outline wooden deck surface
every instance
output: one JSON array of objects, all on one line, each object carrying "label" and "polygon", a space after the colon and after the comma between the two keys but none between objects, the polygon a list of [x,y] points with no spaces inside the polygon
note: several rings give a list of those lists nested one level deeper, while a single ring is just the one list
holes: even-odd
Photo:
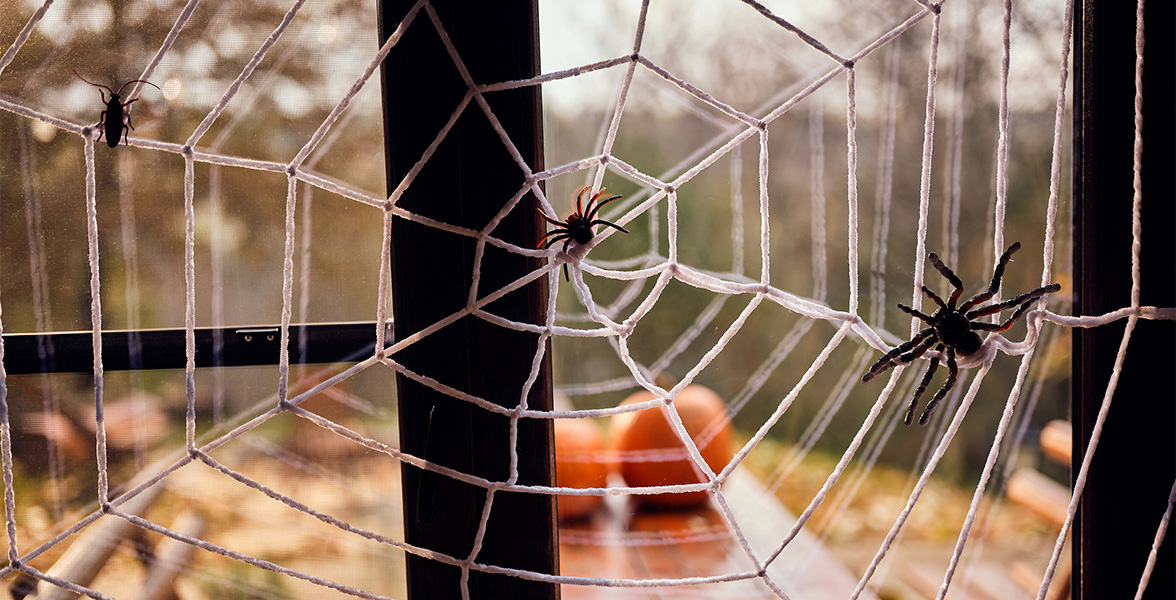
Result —
[{"label": "wooden deck surface", "polygon": [[[755,569],[750,557],[717,511],[709,505],[686,511],[631,511],[628,498],[607,498],[606,506],[586,522],[560,524],[561,574],[569,576],[630,580],[673,579],[746,573]],[[792,599],[829,600],[849,598],[860,574],[851,573],[803,529],[767,570],[772,580]],[[761,561],[771,554],[790,531],[796,519],[751,475],[739,469],[724,486],[724,496],[754,555]],[[751,599],[781,597],[759,577],[738,580],[688,585],[649,587],[614,587],[563,585],[562,597],[569,600],[617,598],[698,598]],[[863,600],[877,600],[868,591],[860,596]]]}]

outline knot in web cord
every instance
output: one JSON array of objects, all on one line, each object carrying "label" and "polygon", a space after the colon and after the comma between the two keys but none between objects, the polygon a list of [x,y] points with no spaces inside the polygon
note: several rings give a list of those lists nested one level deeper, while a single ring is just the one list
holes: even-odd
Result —
[{"label": "knot in web cord", "polygon": [[192,144],[184,144],[181,148],[181,154],[187,158],[190,158],[194,156],[194,150]]},{"label": "knot in web cord", "polygon": [[578,266],[579,262],[583,259],[591,248],[594,247],[599,240],[595,235],[592,240],[584,244],[571,244],[566,251],[562,250],[556,251],[560,254],[564,254],[567,258],[564,262]]},{"label": "knot in web cord", "polygon": [[637,323],[630,322],[630,319],[627,319],[610,327],[618,337],[628,338],[632,333]]},{"label": "knot in web cord", "polygon": [[[967,368],[990,364],[996,355],[996,346],[991,341],[992,337],[1000,337],[999,335],[995,335],[984,341],[977,351],[969,355],[956,355],[957,368]],[[928,352],[928,355],[934,354],[933,360],[937,361],[941,364],[946,364],[945,358],[943,353],[933,352]]]},{"label": "knot in web cord", "polygon": [[296,176],[298,172],[298,168],[295,164],[291,164],[286,166],[284,170],[288,177],[292,178]]},{"label": "knot in web cord", "polygon": [[[1036,344],[1040,334],[1041,326],[1046,310],[1042,308],[1037,308],[1028,312],[1025,317],[1026,335],[1024,339],[1018,342],[1010,340],[996,332],[986,338],[980,350],[975,355],[987,352],[990,346],[992,355],[998,349],[1007,355],[1016,356],[1027,354]],[[977,363],[970,360],[966,362],[957,359],[960,366],[971,366]],[[979,362],[988,362],[986,358]]]}]

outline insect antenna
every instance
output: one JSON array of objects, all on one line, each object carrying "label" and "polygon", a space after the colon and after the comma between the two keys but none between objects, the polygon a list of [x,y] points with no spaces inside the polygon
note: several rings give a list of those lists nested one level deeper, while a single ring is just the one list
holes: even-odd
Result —
[{"label": "insect antenna", "polygon": [[118,91],[116,95],[121,95],[123,89],[128,85],[132,83],[145,83],[154,87],[158,90],[163,91],[157,85],[149,81],[137,79],[128,81],[121,86]]},{"label": "insect antenna", "polygon": [[[86,79],[79,74],[78,74],[76,70],[72,69],[71,70],[75,75],[75,76],[80,79],[84,82],[93,86],[106,89],[113,95],[117,93],[113,89],[105,85],[92,82]],[[120,90],[121,93],[121,87]]]}]

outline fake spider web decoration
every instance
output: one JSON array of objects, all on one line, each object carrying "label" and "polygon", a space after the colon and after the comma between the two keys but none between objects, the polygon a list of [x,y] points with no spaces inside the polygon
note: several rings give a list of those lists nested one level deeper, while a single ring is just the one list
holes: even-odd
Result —
[{"label": "fake spider web decoration", "polygon": [[[773,568],[847,470],[852,459],[865,449],[871,465],[894,429],[896,405],[905,405],[900,366],[870,394],[877,394],[834,468],[790,531],[777,532],[778,544],[771,549],[754,549],[745,532],[755,524],[740,520],[729,509],[722,485],[780,421],[830,358],[847,340],[862,339],[874,350],[858,352],[843,381],[818,395],[828,397],[821,414],[811,419],[800,450],[782,465],[775,481],[780,482],[823,432],[872,358],[908,337],[885,328],[889,309],[884,278],[892,199],[880,182],[869,270],[862,269],[857,218],[859,218],[857,113],[867,104],[858,93],[858,72],[885,63],[896,74],[900,61],[896,41],[917,31],[927,35],[925,116],[917,204],[911,303],[917,310],[928,251],[941,26],[954,4],[911,3],[879,22],[876,34],[863,41],[823,41],[825,34],[800,29],[783,14],[749,0],[730,9],[757,12],[763,23],[784,39],[801,44],[824,61],[814,73],[754,107],[724,102],[722,90],[703,90],[645,54],[642,42],[654,18],[650,2],[641,3],[632,29],[631,47],[616,57],[551,72],[527,81],[468,82],[469,94],[453,119],[463,111],[483,111],[494,122],[483,95],[510,88],[550,85],[596,75],[617,74],[598,149],[559,166],[535,172],[513,149],[508,136],[501,135],[528,183],[508,205],[507,212],[529,191],[542,199],[547,215],[565,216],[567,192],[583,184],[599,189],[608,177],[636,187],[605,212],[606,219],[640,232],[649,250],[613,260],[604,256],[609,244],[621,244],[617,232],[601,228],[586,247],[572,247],[569,254],[519,247],[495,237],[496,220],[478,232],[409,212],[395,204],[412,182],[412,173],[387,198],[358,190],[313,171],[315,151],[330,145],[332,137],[355,112],[348,108],[408,27],[434,28],[446,44],[456,69],[463,71],[461,57],[447,41],[447,29],[431,5],[420,1],[305,142],[283,160],[258,160],[220,151],[215,140],[208,149],[199,145],[230,103],[260,73],[256,68],[309,8],[299,1],[277,20],[276,28],[217,99],[203,120],[180,138],[182,142],[164,142],[131,135],[131,146],[178,157],[184,162],[186,455],[160,468],[143,465],[145,480],[113,499],[108,479],[102,348],[98,341],[103,320],[94,128],[85,120],[62,119],[33,103],[0,98],[0,107],[31,123],[42,123],[81,137],[85,166],[86,231],[89,249],[90,322],[94,333],[98,508],[34,549],[22,548],[17,541],[10,426],[6,406],[3,420],[9,566],[0,572],[5,577],[17,570],[56,586],[104,599],[103,594],[36,569],[29,563],[101,518],[121,518],[141,528],[217,554],[356,597],[385,597],[341,582],[248,555],[129,513],[119,507],[200,461],[221,475],[338,529],[419,556],[459,567],[573,586],[653,588],[755,581],[779,597],[790,597],[788,579]],[[690,439],[670,403],[673,425],[708,482],[655,488],[558,489],[517,484],[517,469],[508,481],[490,481],[450,471],[297,406],[304,400],[372,369],[389,368],[423,382],[456,399],[512,419],[604,417],[658,405],[658,400],[622,408],[567,410],[509,410],[469,394],[461,394],[397,363],[395,355],[430,334],[384,343],[383,324],[388,318],[387,242],[394,218],[478,240],[479,245],[549,259],[546,266],[523,279],[546,278],[555,301],[542,327],[499,318],[489,306],[522,282],[514,282],[498,291],[478,290],[476,282],[466,307],[447,321],[470,315],[507,328],[536,334],[536,369],[548,339],[599,338],[608,343],[624,375],[582,383],[560,383],[556,391],[577,397],[642,388],[672,400],[683,388],[699,379],[756,316],[771,307],[789,316],[794,325],[729,399],[729,410],[736,415],[765,400],[757,392],[818,323],[832,325],[835,331],[813,356],[803,358],[808,367],[772,400],[765,416],[727,468],[713,472]],[[227,466],[209,453],[288,411],[391,459],[492,490],[543,494],[630,496],[708,490],[736,549],[746,557],[747,569],[686,579],[617,579],[508,569],[479,561],[477,543],[469,556],[447,556],[368,530],[312,506]],[[290,328],[299,309],[294,302],[296,248],[300,245],[295,217],[301,194],[312,188],[383,212],[375,319],[378,322],[375,353],[309,389],[291,395],[291,355],[281,351],[276,398],[263,410],[243,411],[198,437],[194,334],[197,319],[197,165],[210,165],[214,171],[239,168],[285,175],[284,251],[281,271],[280,348],[298,331]],[[1140,319],[1176,319],[1173,309],[1139,306],[1139,278],[1134,279],[1131,306],[1097,317],[1067,317],[1062,311],[1031,310],[1023,341],[990,336],[982,352],[959,361],[966,374],[939,413],[932,449],[904,505],[850,597],[863,597],[985,381],[997,353],[1020,358],[1002,417],[943,581],[940,597],[946,594],[959,565],[1041,337],[1066,327],[1094,327],[1128,318],[1117,366],[1124,357],[1134,324]],[[814,174],[810,220],[812,288],[774,283],[782,278],[777,267],[793,259],[773,251],[774,214],[791,210],[771,193],[769,131],[799,105],[814,113],[809,144],[818,158],[813,173],[821,173],[825,151],[824,108],[811,100],[845,84],[845,245],[826,239],[826,212],[831,206],[822,175]],[[685,110],[722,126],[720,133],[698,145],[677,164],[651,175],[615,147],[635,90],[651,81],[685,101]],[[692,182],[724,163],[731,170],[731,245],[736,248],[726,269],[698,266],[682,256],[700,256],[678,232],[690,212]],[[945,257],[957,273],[982,273],[1012,240],[1005,238],[1009,139],[1007,65],[1002,74],[994,202],[990,212],[991,258],[979,270],[961,267],[952,214],[958,214],[958,194],[945,194]],[[1052,282],[1070,36],[1065,33],[1059,51],[1057,110],[1047,199],[1031,206],[1043,215],[1042,271],[1039,285]],[[638,355],[642,322],[662,304],[679,298],[678,289],[704,290],[714,295],[695,320],[650,360]],[[193,0],[182,9],[140,78],[150,80],[189,20],[201,7]],[[0,77],[53,6],[48,1],[31,18],[0,61]],[[746,216],[755,225],[745,232],[743,218],[743,159],[754,163],[755,211]],[[848,276],[832,292],[826,255],[834,247],[845,254]],[[1043,578],[1040,597],[1049,585],[1076,505],[1073,503]],[[888,173],[900,167],[894,160],[895,132],[880,146],[879,170]],[[655,376],[686,364],[677,383],[660,387]],[[718,320],[725,303],[742,305],[721,328]],[[1076,488],[1077,498],[1095,444],[1085,453]],[[1072,7],[1067,5],[1061,31],[1071,31]],[[1105,418],[1115,386],[1112,378],[1101,413]],[[490,493],[482,517],[483,529],[494,507]],[[1004,52],[1009,52],[1010,22],[1004,21]],[[135,302],[128,299],[128,322],[136,322]],[[745,239],[759,264],[744,259]],[[46,294],[43,280],[34,284],[32,296]],[[561,279],[564,263],[572,273],[570,286]],[[964,277],[970,290],[980,287],[975,276]],[[863,310],[861,290],[866,288],[870,307]],[[599,289],[613,284],[607,303]],[[479,281],[480,263],[472,265],[474,282]],[[304,302],[309,284],[301,278]],[[959,150],[951,155],[958,170]],[[430,154],[421,157],[421,165],[428,164]]]}]

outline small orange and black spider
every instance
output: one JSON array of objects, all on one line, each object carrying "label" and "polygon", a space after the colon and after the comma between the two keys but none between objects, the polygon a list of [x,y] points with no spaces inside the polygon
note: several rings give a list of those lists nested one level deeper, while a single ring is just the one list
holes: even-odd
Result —
[{"label": "small orange and black spider", "polygon": [[[576,198],[576,210],[563,222],[555,220],[547,216],[541,208],[536,208],[544,219],[557,227],[542,236],[538,247],[546,249],[561,240],[565,240],[561,251],[567,252],[570,243],[574,240],[578,244],[583,245],[592,240],[595,234],[594,226],[599,225],[606,225],[614,228],[624,233],[629,233],[626,229],[613,223],[599,219],[594,219],[599,211],[605,204],[621,198],[621,195],[613,195],[600,201],[606,190],[603,188],[589,199],[586,208],[583,204],[583,196],[589,190],[591,186],[583,186],[579,191]],[[563,266],[566,280],[570,281],[567,262]]]},{"label": "small orange and black spider", "polygon": [[[899,309],[931,325],[918,333],[909,341],[898,346],[880,358],[861,379],[864,384],[892,367],[910,362],[922,356],[933,346],[942,354],[946,347],[946,359],[949,370],[948,378],[926,407],[918,422],[925,426],[937,403],[954,387],[958,371],[955,356],[969,356],[981,348],[983,341],[976,331],[1001,332],[1008,330],[1041,296],[1060,290],[1060,285],[1056,283],[1041,287],[1003,302],[973,309],[977,305],[987,301],[995,295],[1012,254],[1020,249],[1020,242],[1015,242],[1005,251],[997,263],[989,288],[957,308],[956,304],[963,292],[963,282],[932,252],[928,257],[933,266],[952,284],[954,290],[947,303],[924,285],[921,290],[941,308],[932,316],[898,303]],[[916,407],[938,366],[938,360],[933,360],[915,392],[905,415],[904,423],[910,425]],[[1000,324],[976,322],[977,318],[995,314],[1014,307],[1018,308],[1009,319]]]}]

